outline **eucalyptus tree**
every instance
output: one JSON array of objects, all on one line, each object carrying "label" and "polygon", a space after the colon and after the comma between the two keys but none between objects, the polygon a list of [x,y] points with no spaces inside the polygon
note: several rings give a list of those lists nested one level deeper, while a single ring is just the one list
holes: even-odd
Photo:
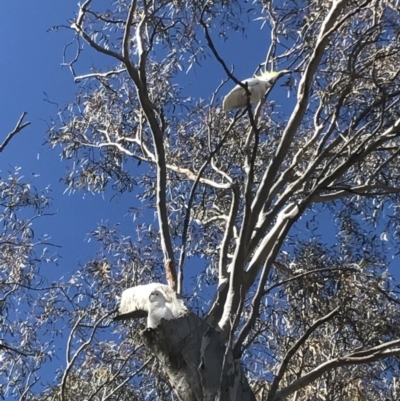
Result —
[{"label": "eucalyptus tree", "polygon": [[[400,340],[398,288],[388,270],[389,255],[397,253],[399,224],[400,48],[400,18],[397,1],[391,0],[289,0],[260,2],[179,0],[116,0],[108,8],[94,0],[86,0],[68,27],[74,31],[77,50],[72,60],[65,60],[80,86],[76,99],[63,112],[48,134],[51,146],[60,147],[71,168],[63,179],[70,190],[113,191],[126,195],[133,191],[144,206],[131,210],[138,223],[133,223],[131,236],[119,232],[117,227],[102,225],[91,234],[100,244],[99,253],[68,282],[68,304],[62,318],[70,329],[65,362],[53,384],[32,398],[69,400],[80,398],[90,400],[133,399],[230,400],[398,400]],[[266,71],[291,71],[280,81],[291,96],[285,108],[272,98],[277,91],[267,91],[267,100],[228,115],[221,108],[222,83],[206,101],[188,95],[179,83],[189,68],[207,68],[209,59],[213,60],[212,72],[231,85],[242,85],[231,64],[221,56],[222,39],[228,40],[232,32],[251,30],[255,19],[264,23],[258,37],[270,45],[261,61]],[[164,280],[184,298],[194,313],[175,320],[163,321],[160,327],[142,332],[143,320],[110,321],[117,304],[115,295],[130,286]],[[87,51],[104,58],[106,67],[80,72]],[[158,225],[147,224],[146,216],[155,210]],[[195,282],[184,281],[196,269],[202,269]]]}]

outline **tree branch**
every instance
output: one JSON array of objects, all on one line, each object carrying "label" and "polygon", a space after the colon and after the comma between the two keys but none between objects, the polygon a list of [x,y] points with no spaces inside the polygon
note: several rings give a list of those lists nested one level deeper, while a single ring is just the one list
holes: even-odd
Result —
[{"label": "tree branch", "polygon": [[[173,248],[169,230],[167,205],[166,190],[166,166],[165,153],[163,139],[163,134],[155,116],[155,107],[149,98],[146,85],[145,71],[141,71],[140,77],[137,70],[131,62],[129,54],[129,47],[130,29],[136,5],[136,0],[134,0],[131,5],[126,22],[123,40],[123,61],[127,68],[129,74],[136,86],[139,100],[150,126],[156,154],[157,180],[157,185],[156,189],[158,218],[161,241],[161,245],[164,256],[164,262],[166,277],[168,283],[172,289],[176,290],[177,286],[177,278]],[[142,50],[140,55],[140,67],[144,65],[143,57],[146,57],[146,51]],[[140,36],[138,46],[142,45]]]},{"label": "tree branch", "polygon": [[221,245],[219,264],[219,283],[228,279],[227,263],[229,244],[233,234],[233,230],[238,212],[240,196],[239,189],[236,184],[232,184],[232,197],[231,206],[226,227],[225,228],[224,236],[222,240]]},{"label": "tree branch", "polygon": [[77,76],[74,78],[74,82],[78,83],[79,82],[86,79],[93,78],[101,79],[102,78],[106,78],[110,76],[121,74],[121,73],[126,72],[126,68],[121,68],[123,69],[114,70],[103,73],[93,73]]},{"label": "tree branch", "polygon": [[[146,152],[148,157],[142,157],[137,155],[124,147],[120,143],[114,142],[104,142],[96,145],[94,144],[83,142],[82,145],[95,148],[108,147],[106,146],[115,147],[120,151],[128,156],[133,158],[139,161],[148,163],[157,164],[155,157],[150,152]],[[197,175],[189,169],[170,164],[166,164],[166,168],[179,174],[185,175],[187,178],[193,181],[196,181]],[[230,189],[232,184],[230,183],[220,183],[213,181],[209,179],[200,177],[199,182],[214,188],[221,189]],[[128,141],[133,142],[137,142],[136,140],[132,140],[126,139]]]},{"label": "tree branch", "polygon": [[80,7],[78,16],[76,22],[71,25],[71,28],[75,30],[79,36],[80,36],[92,47],[97,51],[117,59],[122,62],[124,61],[122,55],[109,49],[107,49],[99,45],[93,40],[90,37],[83,29],[83,25],[85,14],[87,11],[87,9],[90,4],[92,0],[88,0]]},{"label": "tree branch", "polygon": [[326,188],[325,190],[333,190],[336,192],[318,195],[314,199],[314,203],[321,202],[328,202],[348,196],[356,195],[368,197],[369,196],[380,196],[397,193],[400,193],[400,188],[393,187],[384,185],[362,185],[358,186],[345,188],[346,187],[340,188],[340,186],[334,186]]},{"label": "tree branch", "polygon": [[252,300],[251,307],[251,311],[250,315],[241,330],[238,336],[233,349],[233,353],[235,357],[239,358],[242,353],[242,345],[244,341],[247,337],[251,329],[254,325],[256,319],[259,314],[259,310],[260,306],[264,293],[264,287],[267,280],[268,276],[271,266],[271,264],[266,262],[264,265],[257,288],[257,290]]},{"label": "tree branch", "polygon": [[221,65],[228,76],[234,83],[242,87],[245,91],[247,95],[250,95],[247,86],[237,79],[231,72],[228,68],[225,62],[219,54],[215,47],[215,46],[209,33],[207,25],[204,20],[203,18],[204,12],[204,8],[200,19],[200,25],[203,27],[205,34],[208,46],[209,46],[214,56]]},{"label": "tree branch", "polygon": [[[190,169],[170,164],[167,164],[166,167],[170,170],[180,174],[186,175],[190,180],[195,181],[197,177],[197,175],[190,170]],[[230,188],[232,184],[228,182],[229,183],[218,183],[209,179],[205,178],[200,178],[200,182],[204,184],[208,185],[214,188],[221,189],[228,189]]]},{"label": "tree branch", "polygon": [[357,148],[353,150],[351,156],[346,160],[336,167],[333,172],[329,173],[329,175],[322,177],[318,180],[318,185],[314,188],[313,192],[319,191],[323,188],[327,188],[332,182],[343,174],[348,168],[356,163],[366,155],[371,153],[375,150],[382,144],[390,139],[394,138],[400,134],[400,117],[392,126],[379,135],[379,138],[368,146],[367,147],[367,142],[373,137],[378,135],[379,131],[378,127],[370,134],[368,136]]},{"label": "tree branch", "polygon": [[400,355],[400,348],[388,349],[389,348],[400,344],[400,339],[385,343],[369,349],[355,352],[350,354],[327,361],[300,378],[293,382],[285,388],[277,392],[271,400],[274,401],[282,401],[299,389],[303,388],[327,372],[342,366],[368,363],[377,361],[386,358]]},{"label": "tree branch", "polygon": [[67,384],[67,377],[77,359],[79,355],[92,341],[95,335],[97,329],[102,321],[113,314],[115,313],[112,311],[99,318],[99,319],[93,327],[93,329],[87,341],[84,341],[80,347],[79,347],[71,358],[69,353],[70,353],[72,345],[71,345],[74,334],[74,332],[78,326],[85,316],[81,316],[77,321],[74,326],[71,332],[67,342],[66,359],[67,364],[66,368],[62,377],[61,386],[61,397],[62,401],[64,401],[68,398],[65,395]]},{"label": "tree branch", "polygon": [[293,138],[302,120],[307,108],[309,95],[309,91],[311,87],[311,82],[322,57],[329,38],[330,31],[338,17],[349,1],[350,0],[341,0],[332,3],[332,7],[326,18],[322,26],[313,52],[299,84],[297,98],[297,102],[285,129],[277,150],[272,160],[263,177],[252,206],[253,216],[251,227],[253,227],[266,199],[270,199],[268,195],[274,179],[289,149]]},{"label": "tree branch", "polygon": [[258,247],[249,263],[249,266],[246,273],[246,278],[247,288],[249,288],[254,281],[258,273],[260,266],[264,263],[266,255],[270,255],[273,248],[277,242],[283,241],[282,237],[284,232],[286,232],[288,225],[290,226],[300,215],[302,210],[306,207],[306,204],[298,205],[290,203],[278,214],[276,222],[274,226],[261,242]]},{"label": "tree branch", "polygon": [[[290,203],[279,215],[277,221],[274,227],[262,242],[249,263],[249,267],[245,273],[244,278],[237,286],[230,285],[226,299],[222,316],[218,323],[221,332],[221,336],[224,338],[234,326],[229,326],[233,323],[231,314],[235,312],[235,318],[234,323],[237,324],[237,318],[240,314],[237,310],[241,311],[242,303],[242,299],[253,283],[259,271],[260,264],[263,264],[269,268],[283,242],[288,231],[297,218],[301,213],[304,207]],[[255,309],[259,305],[260,297],[255,302]],[[235,271],[231,274],[230,278],[232,282],[232,275]]]},{"label": "tree branch", "polygon": [[120,389],[128,382],[133,378],[142,372],[155,357],[156,356],[150,356],[143,364],[143,365],[130,375],[124,380],[115,387],[109,394],[105,395],[102,399],[102,401],[105,401],[109,399]]},{"label": "tree branch", "polygon": [[4,344],[5,343],[0,343],[0,350],[3,349],[19,354],[21,356],[27,357],[30,356],[34,356],[34,354],[32,353],[25,353],[18,350],[14,348]]},{"label": "tree branch", "polygon": [[338,313],[340,307],[338,306],[330,312],[324,316],[314,322],[296,342],[292,346],[286,353],[281,363],[277,374],[274,379],[268,396],[267,401],[271,401],[273,400],[281,380],[286,371],[287,366],[292,358],[298,350],[306,341],[313,332],[320,326],[329,320]]},{"label": "tree branch", "polygon": [[187,238],[187,234],[190,218],[191,211],[195,193],[201,177],[204,171],[211,161],[221,148],[225,142],[232,128],[236,124],[237,119],[236,118],[231,121],[222,138],[219,142],[213,151],[210,152],[206,160],[201,167],[193,184],[190,192],[187,210],[186,211],[182,235],[182,239],[180,255],[178,267],[178,280],[177,293],[182,295],[183,273],[183,267],[185,256],[186,244]]},{"label": "tree branch", "polygon": [[31,124],[32,123],[28,121],[23,123],[24,118],[27,114],[27,112],[23,112],[14,129],[7,136],[3,142],[0,146],[0,152],[4,152],[3,151],[14,136],[23,129]]}]

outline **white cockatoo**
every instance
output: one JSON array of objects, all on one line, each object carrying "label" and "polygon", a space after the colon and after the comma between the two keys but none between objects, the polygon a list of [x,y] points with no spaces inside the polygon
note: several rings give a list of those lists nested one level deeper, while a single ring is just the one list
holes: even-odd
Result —
[{"label": "white cockatoo", "polygon": [[119,306],[118,315],[114,317],[114,320],[121,320],[144,317],[148,316],[149,309],[149,299],[151,294],[156,290],[161,293],[167,306],[175,318],[181,317],[189,312],[188,308],[185,305],[183,300],[173,289],[166,285],[159,283],[148,283],[150,284],[140,285],[126,289],[122,293]]},{"label": "white cockatoo", "polygon": [[[289,73],[291,71],[285,70],[280,71],[264,72],[257,76],[242,81],[243,84],[246,85],[250,94],[249,99],[251,104],[257,104],[265,95],[268,89],[272,87],[279,78],[285,74]],[[225,97],[223,101],[223,110],[228,111],[233,109],[246,108],[248,103],[246,90],[241,85],[236,85]]]},{"label": "white cockatoo", "polygon": [[143,317],[147,316],[147,306],[149,297],[152,291],[159,289],[163,289],[168,287],[160,283],[151,283],[149,284],[141,285],[134,287],[129,288],[123,291],[121,297],[119,309],[119,315],[126,315],[134,312],[138,317],[143,316]]},{"label": "white cockatoo", "polygon": [[159,290],[155,290],[151,292],[151,293],[148,299],[148,303],[147,308],[148,312],[147,323],[147,328],[156,328],[160,323],[161,319],[171,320],[175,318],[171,310],[167,305],[166,299],[163,293]]}]

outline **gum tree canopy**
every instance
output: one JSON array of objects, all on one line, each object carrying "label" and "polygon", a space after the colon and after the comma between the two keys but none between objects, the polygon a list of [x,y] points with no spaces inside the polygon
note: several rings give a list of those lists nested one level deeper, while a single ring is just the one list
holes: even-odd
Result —
[{"label": "gum tree canopy", "polygon": [[[400,17],[398,0],[288,0],[249,2],[234,0],[114,0],[108,9],[101,1],[86,0],[68,26],[74,33],[78,50],[68,64],[80,87],[75,101],[64,110],[49,132],[49,144],[61,150],[70,168],[64,180],[69,190],[114,191],[130,201],[135,219],[128,234],[116,227],[102,224],[91,235],[99,244],[99,253],[64,284],[42,289],[32,308],[25,342],[18,346],[10,335],[2,340],[10,348],[0,354],[9,379],[2,392],[21,400],[227,400],[308,401],[399,400],[400,290],[388,270],[392,256],[398,252],[400,184]],[[236,76],[232,64],[243,62],[240,46],[229,57],[223,56],[225,39],[258,30],[261,22],[263,27],[257,34],[261,60],[256,60],[269,71],[290,70],[267,94],[266,102],[227,114],[221,108],[222,97],[244,77]],[[128,287],[165,280],[182,297],[193,312],[145,331],[145,319],[111,321],[119,302],[115,297]],[[215,91],[204,101],[195,93],[203,87],[200,79],[186,85],[192,67],[218,78]],[[58,331],[68,338],[66,354],[50,361],[49,356]],[[102,61],[90,71],[82,71],[86,55]],[[10,303],[20,293],[16,276],[13,291],[3,299]],[[44,331],[30,342],[38,325]],[[4,325],[13,318],[4,313]],[[284,90],[290,95],[286,101],[281,95]]]}]

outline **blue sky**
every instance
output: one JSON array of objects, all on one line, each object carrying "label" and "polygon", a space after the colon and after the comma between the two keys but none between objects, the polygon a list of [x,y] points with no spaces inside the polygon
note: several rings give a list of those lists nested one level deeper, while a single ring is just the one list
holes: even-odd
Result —
[{"label": "blue sky", "polygon": [[[96,245],[85,241],[86,234],[95,228],[97,223],[106,220],[113,222],[127,220],[127,204],[121,205],[121,199],[115,199],[111,204],[107,197],[78,193],[71,195],[63,194],[65,187],[60,180],[66,169],[66,164],[60,160],[60,148],[52,150],[45,144],[47,127],[51,118],[56,118],[57,108],[45,100],[47,95],[48,99],[62,106],[67,102],[73,100],[77,87],[68,68],[62,66],[64,46],[74,37],[71,30],[48,31],[54,25],[66,25],[68,19],[72,18],[77,9],[77,1],[29,0],[19,0],[10,2],[2,2],[0,6],[0,35],[2,39],[0,46],[0,85],[1,89],[0,104],[1,121],[0,142],[12,130],[23,111],[29,112],[25,120],[31,121],[31,125],[15,136],[0,157],[1,176],[7,176],[14,166],[20,166],[24,181],[31,181],[39,189],[49,185],[54,203],[50,211],[57,212],[55,216],[38,220],[35,229],[40,232],[49,234],[53,243],[61,245],[59,270],[43,272],[49,279],[54,279],[74,271],[80,263],[87,261],[95,253]],[[32,180],[32,174],[39,175]]]}]

